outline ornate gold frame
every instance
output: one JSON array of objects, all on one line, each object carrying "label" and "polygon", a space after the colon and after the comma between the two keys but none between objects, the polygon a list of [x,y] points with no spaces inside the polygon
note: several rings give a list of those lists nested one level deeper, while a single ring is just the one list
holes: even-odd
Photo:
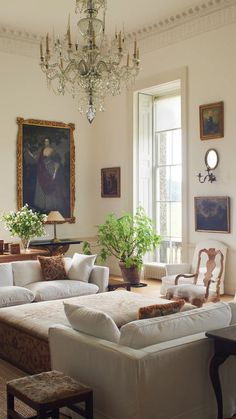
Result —
[{"label": "ornate gold frame", "polygon": [[25,119],[21,117],[17,117],[18,130],[17,141],[17,206],[19,210],[26,202],[23,202],[23,187],[24,189],[23,180],[23,140],[24,142],[23,133],[23,126],[26,125],[45,127],[58,128],[69,129],[70,147],[70,212],[69,217],[65,218],[66,222],[73,223],[75,222],[74,212],[75,198],[75,152],[74,139],[73,132],[76,126],[72,123],[66,124],[66,123],[50,121],[31,119]]}]

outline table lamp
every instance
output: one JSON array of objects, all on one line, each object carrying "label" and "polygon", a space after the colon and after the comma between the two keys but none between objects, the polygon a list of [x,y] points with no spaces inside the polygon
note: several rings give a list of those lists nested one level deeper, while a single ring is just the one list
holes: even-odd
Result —
[{"label": "table lamp", "polygon": [[65,222],[65,220],[64,218],[59,211],[52,211],[48,214],[47,219],[47,223],[49,223],[54,225],[54,238],[52,240],[53,242],[57,242],[61,241],[57,238],[56,229],[56,224],[60,224]]}]

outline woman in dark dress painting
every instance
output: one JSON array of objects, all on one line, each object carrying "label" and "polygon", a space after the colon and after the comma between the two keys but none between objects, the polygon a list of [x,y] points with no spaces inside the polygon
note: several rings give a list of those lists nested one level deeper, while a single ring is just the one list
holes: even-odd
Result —
[{"label": "woman in dark dress painting", "polygon": [[48,213],[53,210],[57,210],[65,217],[67,217],[66,208],[67,207],[66,200],[65,185],[64,172],[60,156],[52,146],[49,139],[45,138],[43,146],[36,158],[28,149],[28,153],[37,161],[37,174],[34,201],[34,206],[38,209]]}]

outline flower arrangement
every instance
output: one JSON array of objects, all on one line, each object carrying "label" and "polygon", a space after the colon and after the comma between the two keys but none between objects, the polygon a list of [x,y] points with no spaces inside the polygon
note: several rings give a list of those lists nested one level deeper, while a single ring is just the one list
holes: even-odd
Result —
[{"label": "flower arrangement", "polygon": [[24,241],[28,241],[32,238],[41,236],[45,234],[44,223],[47,219],[47,215],[36,212],[29,208],[27,204],[20,209],[20,210],[16,212],[12,211],[8,214],[4,214],[1,218],[5,223],[5,229],[11,233],[11,236],[16,236],[20,237]]}]

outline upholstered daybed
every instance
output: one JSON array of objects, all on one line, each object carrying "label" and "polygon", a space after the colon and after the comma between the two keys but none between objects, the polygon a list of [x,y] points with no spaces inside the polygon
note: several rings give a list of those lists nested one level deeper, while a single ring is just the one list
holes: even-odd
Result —
[{"label": "upholstered daybed", "polygon": [[64,312],[63,301],[86,306],[104,311],[113,318],[118,327],[136,319],[139,307],[160,303],[170,303],[170,301],[161,299],[155,296],[151,297],[125,291],[116,291],[112,292],[86,296],[75,297],[64,300],[58,300],[34,303],[0,309],[0,357],[10,362],[25,371],[31,373],[37,373],[51,369],[48,339],[48,331],[50,327],[56,324],[63,325],[70,327]]}]

